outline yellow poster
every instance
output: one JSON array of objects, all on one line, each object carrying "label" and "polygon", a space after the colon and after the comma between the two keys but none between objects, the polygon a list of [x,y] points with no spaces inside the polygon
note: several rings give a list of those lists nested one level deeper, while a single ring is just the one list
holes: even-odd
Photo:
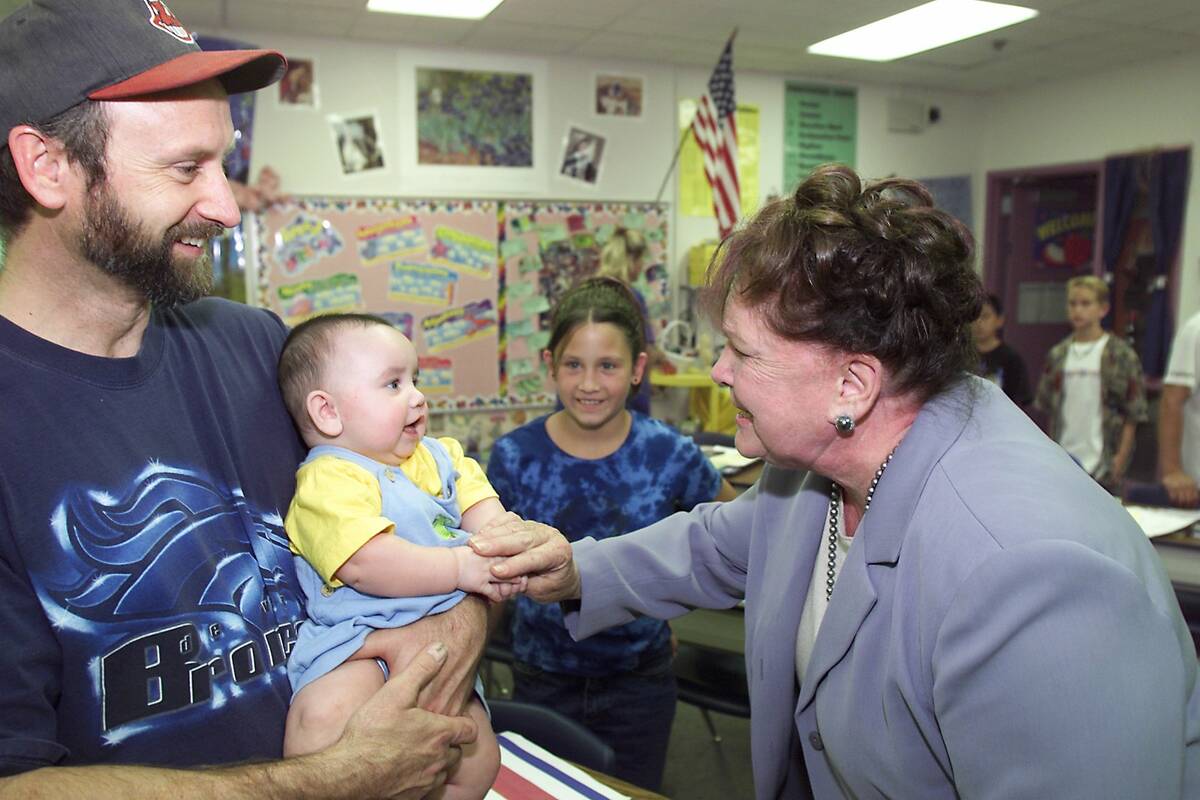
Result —
[{"label": "yellow poster", "polygon": [[[751,104],[738,104],[736,114],[741,213],[744,217],[757,210],[759,199],[759,107]],[[702,155],[693,136],[689,135],[684,142],[679,159],[679,206],[682,213],[689,216],[713,217],[711,188],[705,176]],[[696,100],[680,100],[679,115],[680,133],[687,131],[696,112]]]}]

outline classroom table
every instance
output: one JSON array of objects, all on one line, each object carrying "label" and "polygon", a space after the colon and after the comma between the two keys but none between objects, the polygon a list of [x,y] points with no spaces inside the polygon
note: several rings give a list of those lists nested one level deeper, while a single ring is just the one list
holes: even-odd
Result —
[{"label": "classroom table", "polygon": [[1155,537],[1152,542],[1162,561],[1169,578],[1176,589],[1183,589],[1200,592],[1200,538],[1191,530]]},{"label": "classroom table", "polygon": [[583,766],[575,765],[600,782],[620,793],[627,795],[634,800],[669,800],[665,796],[623,781],[617,778]]}]

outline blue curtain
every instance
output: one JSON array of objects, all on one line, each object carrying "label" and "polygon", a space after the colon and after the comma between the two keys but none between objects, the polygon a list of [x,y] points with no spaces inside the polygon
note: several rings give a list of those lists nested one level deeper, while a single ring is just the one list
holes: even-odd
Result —
[{"label": "blue curtain", "polygon": [[1103,262],[1106,274],[1114,274],[1132,216],[1137,194],[1137,156],[1120,156],[1107,158],[1105,163],[1104,196],[1104,211]]},{"label": "blue curtain", "polygon": [[1151,157],[1148,196],[1148,210],[1155,253],[1155,276],[1146,318],[1146,332],[1142,342],[1141,355],[1143,367],[1148,375],[1159,377],[1165,372],[1173,333],[1168,288],[1169,271],[1177,256],[1181,237],[1190,165],[1190,150],[1157,153]]},{"label": "blue curtain", "polygon": [[1146,193],[1146,208],[1154,244],[1155,273],[1149,287],[1150,293],[1144,316],[1145,327],[1138,345],[1144,371],[1148,377],[1160,377],[1165,370],[1173,333],[1168,287],[1170,270],[1179,248],[1189,175],[1190,150],[1112,157],[1105,160],[1103,263],[1107,274],[1114,275],[1128,234],[1141,183]]}]

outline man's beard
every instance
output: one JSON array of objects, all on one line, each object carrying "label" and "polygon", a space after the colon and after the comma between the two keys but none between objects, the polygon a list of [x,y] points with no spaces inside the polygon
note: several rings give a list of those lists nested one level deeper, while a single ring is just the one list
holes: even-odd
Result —
[{"label": "man's beard", "polygon": [[209,293],[213,283],[211,261],[207,251],[190,262],[174,257],[173,244],[183,238],[208,239],[223,233],[224,227],[216,223],[181,223],[168,229],[161,240],[156,241],[137,224],[113,194],[106,182],[89,190],[81,243],[83,255],[102,270],[136,291],[155,307],[168,307],[193,301]]}]

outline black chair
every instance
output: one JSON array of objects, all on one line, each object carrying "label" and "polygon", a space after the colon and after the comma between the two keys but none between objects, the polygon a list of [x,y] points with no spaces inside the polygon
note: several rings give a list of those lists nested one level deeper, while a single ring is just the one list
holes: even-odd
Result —
[{"label": "black chair", "polygon": [[613,749],[584,726],[570,718],[548,707],[508,700],[497,699],[488,701],[493,728],[498,733],[509,731],[520,735],[560,757],[577,764],[600,772],[611,774],[615,763],[615,753]]},{"label": "black chair", "polygon": [[744,656],[741,654],[707,648],[681,641],[674,662],[674,668],[678,689],[678,699],[699,709],[714,742],[722,742],[709,713],[711,711],[744,718],[751,716]]}]

